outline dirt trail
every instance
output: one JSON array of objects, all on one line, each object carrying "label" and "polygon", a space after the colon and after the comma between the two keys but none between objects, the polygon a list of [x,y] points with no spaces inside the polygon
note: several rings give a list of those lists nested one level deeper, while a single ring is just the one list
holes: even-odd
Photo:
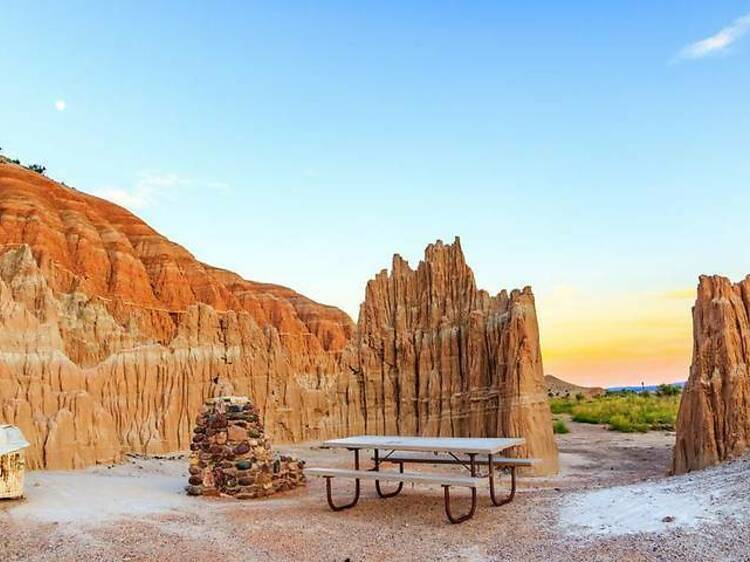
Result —
[{"label": "dirt trail", "polygon": [[[746,483],[750,475],[750,460],[740,460],[721,467],[677,478],[666,478],[674,435],[668,433],[618,434],[597,426],[570,423],[571,433],[558,437],[562,471],[556,478],[523,478],[516,502],[492,509],[486,497],[481,497],[474,520],[453,527],[445,522],[440,489],[408,488],[399,497],[380,501],[369,483],[365,483],[359,505],[348,512],[333,513],[326,507],[324,482],[313,479],[306,488],[263,500],[240,502],[222,499],[188,498],[182,491],[186,475],[184,459],[132,459],[128,464],[73,472],[37,472],[28,474],[27,500],[0,503],[0,557],[4,560],[195,560],[220,558],[224,560],[480,560],[749,560],[750,546],[750,498]],[[349,454],[308,445],[280,448],[307,460],[309,465],[349,465]],[[342,483],[339,493],[347,495],[352,487]]]}]

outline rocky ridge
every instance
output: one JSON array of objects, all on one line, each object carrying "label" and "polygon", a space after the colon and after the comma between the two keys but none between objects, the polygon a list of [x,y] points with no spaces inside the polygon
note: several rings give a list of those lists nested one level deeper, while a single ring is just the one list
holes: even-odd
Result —
[{"label": "rocky ridge", "polygon": [[192,420],[207,397],[230,394],[251,395],[263,412],[266,426],[276,439],[287,442],[339,434],[356,413],[339,394],[357,394],[345,386],[354,382],[339,372],[339,358],[355,327],[346,314],[334,307],[324,306],[283,287],[246,281],[235,274],[204,265],[120,206],[66,187],[16,165],[0,164],[0,420],[20,426],[32,444],[27,456],[30,467],[69,468],[120,460],[122,451],[158,453],[189,448]]}]

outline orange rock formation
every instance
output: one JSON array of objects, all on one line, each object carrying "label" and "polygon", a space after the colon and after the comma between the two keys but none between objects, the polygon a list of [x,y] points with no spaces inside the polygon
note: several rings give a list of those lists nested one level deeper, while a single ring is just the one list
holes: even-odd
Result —
[{"label": "orange rock formation", "polygon": [[693,311],[693,357],[689,379],[683,393],[678,417],[676,443],[674,450],[673,471],[678,474],[702,468],[745,453],[750,447],[750,276],[736,284],[721,276],[702,276],[699,283],[697,299]]},{"label": "orange rock formation", "polygon": [[466,263],[458,238],[451,246],[438,242],[427,247],[424,259],[414,271],[399,255],[394,256],[390,275],[384,270],[367,284],[365,303],[361,304],[355,348],[354,371],[362,381],[361,398],[366,431],[374,433],[417,435],[466,436],[524,436],[527,442],[524,448],[513,453],[542,459],[536,473],[557,472],[557,453],[544,383],[534,298],[529,287],[492,296],[476,287],[473,273]]},{"label": "orange rock formation", "polygon": [[555,471],[557,460],[544,390],[533,296],[528,289],[491,297],[476,287],[459,245],[431,245],[416,272],[396,256],[393,275],[383,272],[369,283],[357,330],[343,311],[319,304],[284,287],[244,280],[236,274],[200,263],[188,251],[166,239],[132,214],[112,203],[77,191],[0,159],[0,421],[20,426],[32,445],[26,454],[29,467],[70,468],[118,460],[125,451],[156,453],[188,449],[192,422],[207,396],[250,395],[261,411],[268,432],[276,441],[296,441],[369,431],[449,435],[523,435],[529,441],[525,453],[545,459],[538,472]]},{"label": "orange rock formation", "polygon": [[252,395],[264,412],[266,426],[277,439],[290,441],[338,434],[355,412],[338,393],[356,395],[351,377],[342,377],[338,368],[339,355],[355,329],[347,315],[335,308],[318,304],[284,287],[246,281],[234,274],[199,263],[188,251],[164,238],[128,211],[101,199],[75,191],[18,166],[0,162],[0,420],[20,426],[32,444],[27,454],[30,467],[70,468],[119,460],[122,450],[155,453],[188,448],[192,421],[206,397],[224,394]]}]

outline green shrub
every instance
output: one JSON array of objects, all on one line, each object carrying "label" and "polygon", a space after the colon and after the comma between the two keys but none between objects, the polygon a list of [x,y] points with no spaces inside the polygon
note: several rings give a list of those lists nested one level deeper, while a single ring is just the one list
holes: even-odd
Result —
[{"label": "green shrub", "polygon": [[659,384],[655,393],[659,396],[675,396],[680,395],[682,390],[679,385],[667,384]]},{"label": "green shrub", "polygon": [[46,171],[46,167],[38,164],[29,164],[28,169],[34,172],[36,172],[43,175]]},{"label": "green shrub", "polygon": [[569,429],[563,420],[555,420],[553,423],[553,434],[565,434],[569,433]]},{"label": "green shrub", "polygon": [[570,414],[572,413],[573,403],[572,401],[566,398],[554,398],[549,401],[550,407],[553,414],[561,414],[565,413]]},{"label": "green shrub", "polygon": [[681,395],[661,395],[630,393],[610,393],[590,399],[575,401],[560,399],[550,399],[550,406],[553,414],[567,413],[571,415],[572,420],[579,423],[602,424],[608,425],[610,429],[625,432],[644,432],[650,430],[674,430]]},{"label": "green shrub", "polygon": [[627,433],[638,432],[644,433],[649,431],[650,427],[648,423],[635,422],[633,419],[623,414],[615,414],[608,419],[609,428],[615,431],[623,432]]}]

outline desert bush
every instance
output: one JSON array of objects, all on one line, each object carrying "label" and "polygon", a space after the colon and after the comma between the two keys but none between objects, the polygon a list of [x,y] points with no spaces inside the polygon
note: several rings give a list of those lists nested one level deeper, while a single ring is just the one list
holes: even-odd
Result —
[{"label": "desert bush", "polygon": [[680,399],[679,395],[660,396],[630,393],[609,393],[602,396],[580,401],[557,399],[550,400],[550,406],[553,414],[567,413],[571,415],[573,421],[581,423],[602,424],[608,425],[610,429],[625,432],[645,432],[651,430],[674,430]]},{"label": "desert bush", "polygon": [[628,433],[638,432],[643,433],[647,432],[651,428],[648,423],[639,422],[634,420],[633,418],[623,414],[616,414],[609,417],[608,422],[609,427],[611,430]]},{"label": "desert bush", "polygon": [[630,389],[626,389],[614,390],[607,389],[605,392],[605,396],[627,396],[636,394],[635,390]]},{"label": "desert bush", "polygon": [[559,420],[554,420],[553,425],[553,433],[558,434],[565,434],[569,433],[569,429],[563,420],[557,419]]},{"label": "desert bush", "polygon": [[679,385],[669,384],[659,384],[655,392],[659,396],[676,396],[681,394],[682,390]]},{"label": "desert bush", "polygon": [[553,414],[564,414],[562,413],[571,414],[574,403],[570,399],[566,398],[562,398],[556,397],[549,400],[550,407]]},{"label": "desert bush", "polygon": [[36,172],[43,175],[46,171],[46,167],[38,164],[29,164],[28,169],[34,172]]}]

